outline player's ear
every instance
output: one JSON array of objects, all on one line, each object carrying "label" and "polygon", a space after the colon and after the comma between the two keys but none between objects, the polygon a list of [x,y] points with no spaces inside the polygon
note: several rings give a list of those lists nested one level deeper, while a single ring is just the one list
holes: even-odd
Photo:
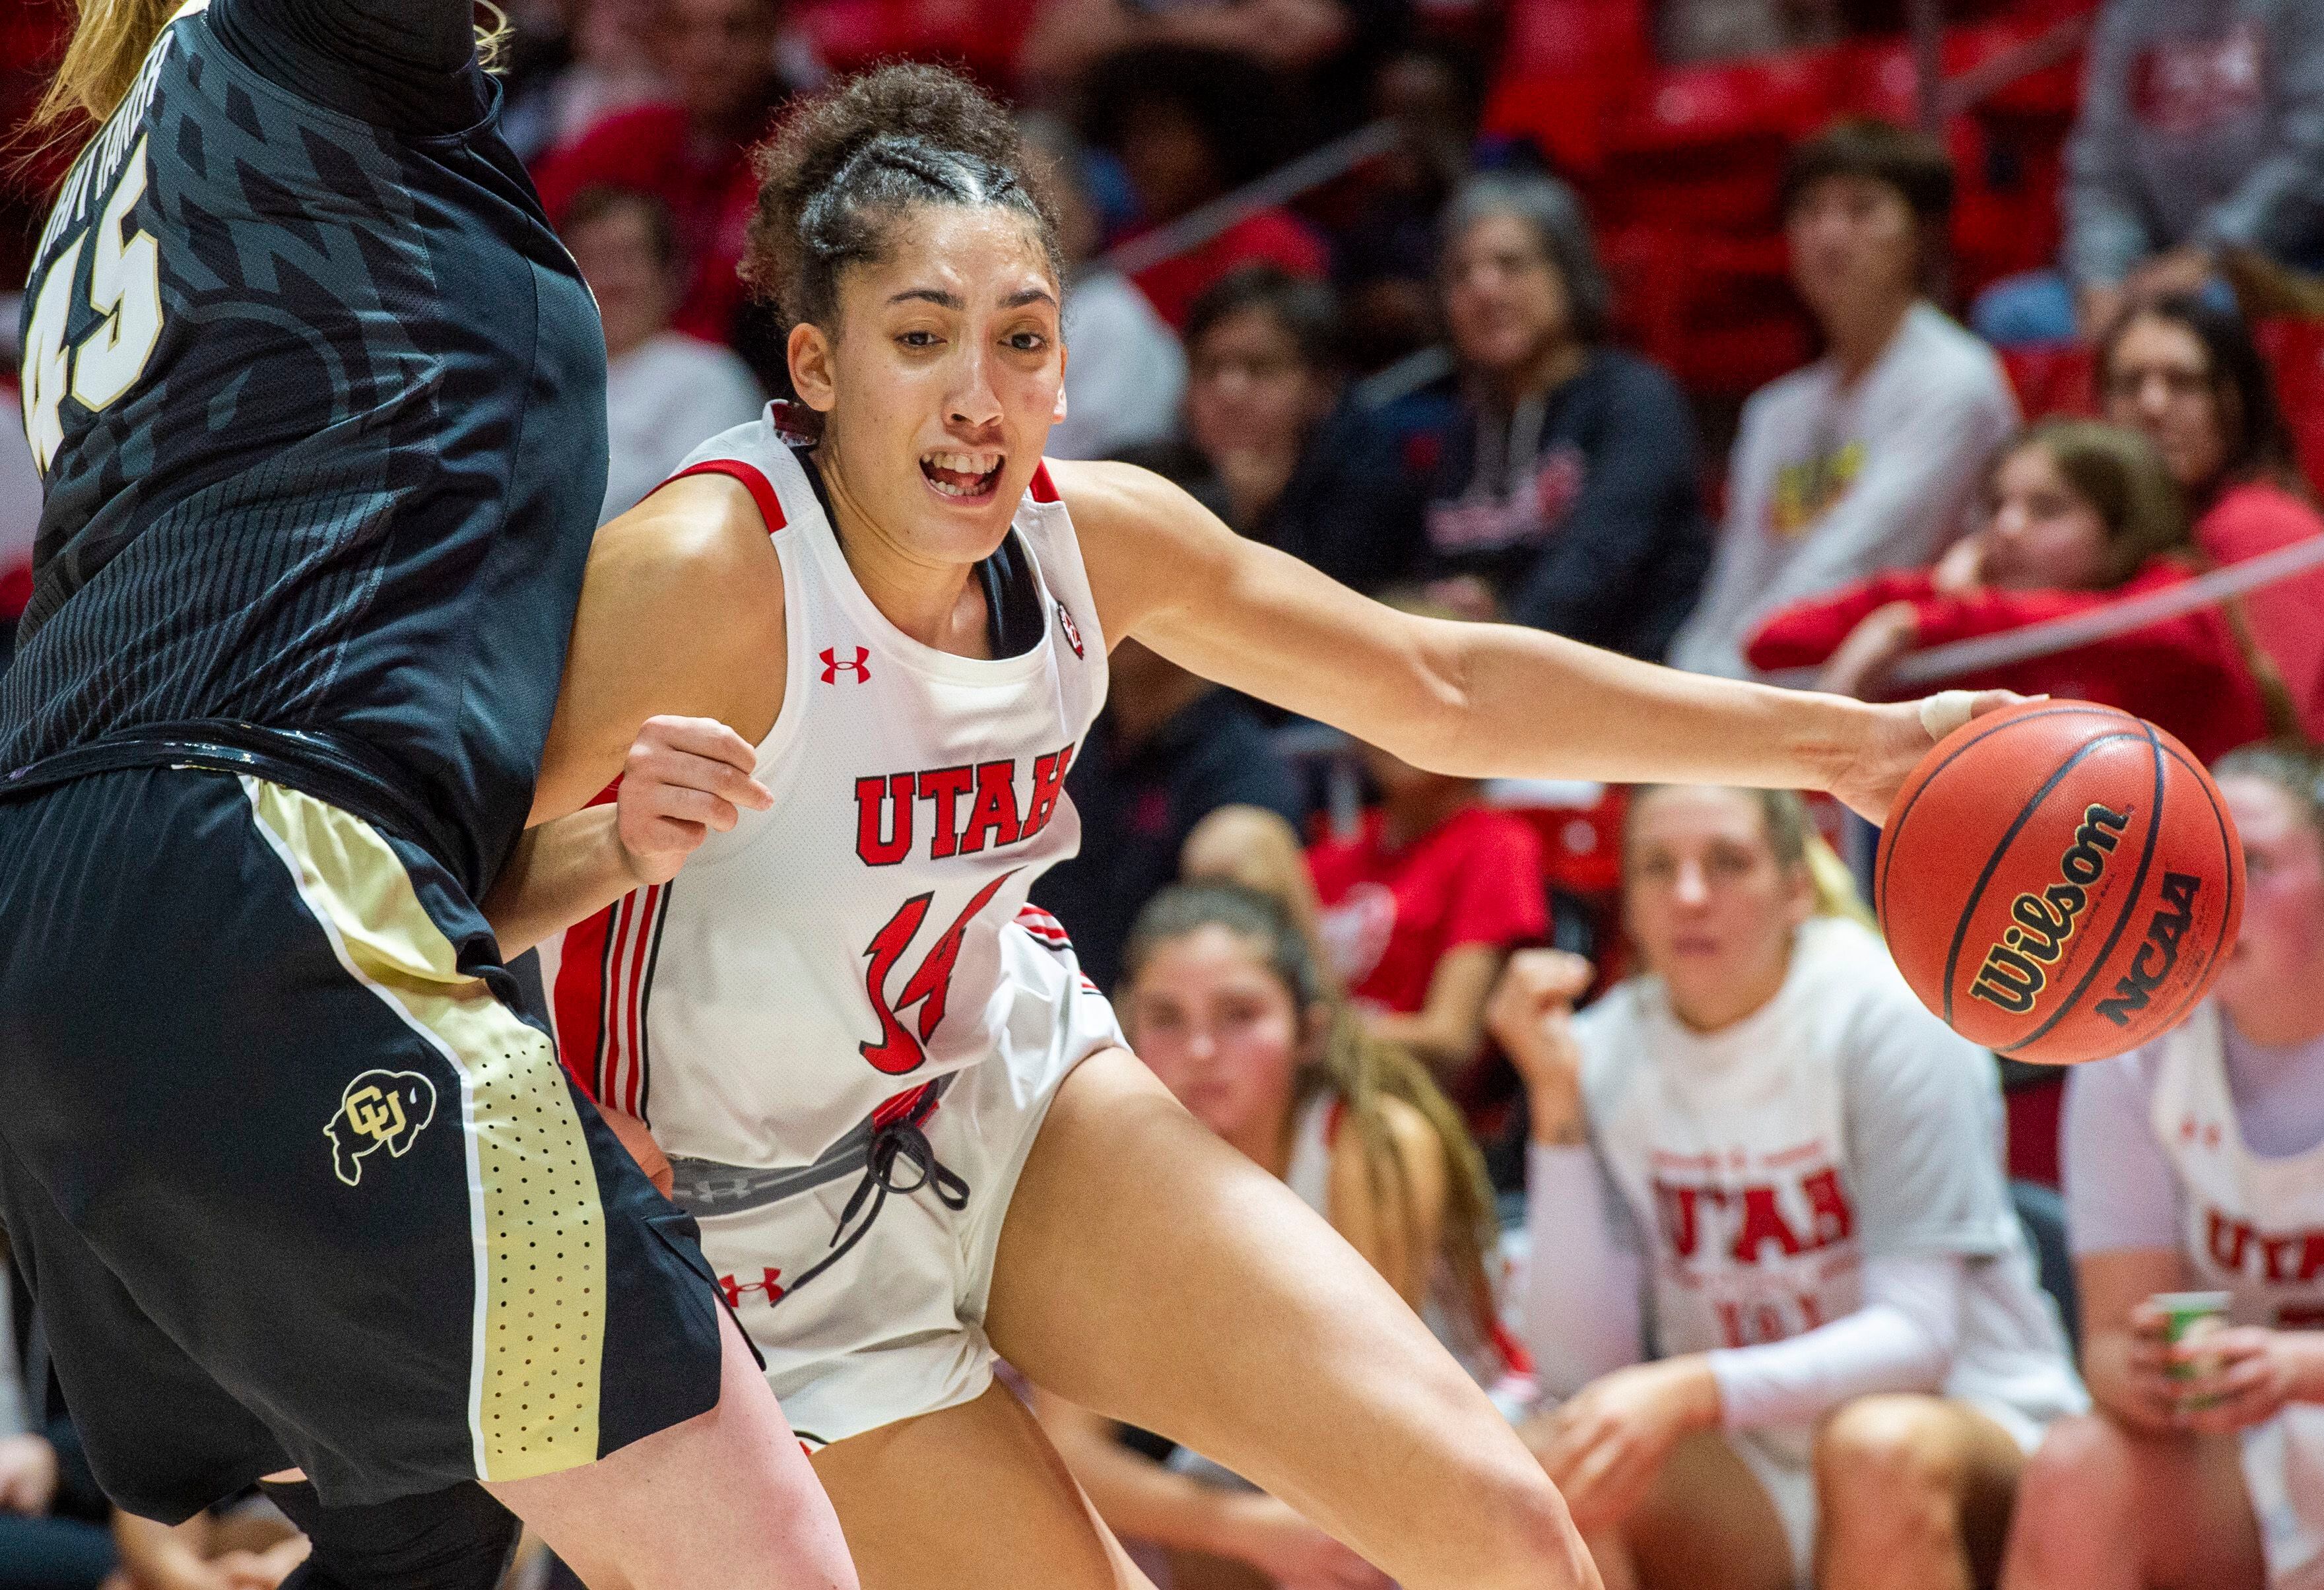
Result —
[{"label": "player's ear", "polygon": [[1063,423],[1066,420],[1068,412],[1068,396],[1063,379],[1070,351],[1061,344],[1059,349],[1059,384],[1052,415],[1052,424]]},{"label": "player's ear", "polygon": [[833,370],[833,350],[831,340],[820,328],[803,321],[792,328],[787,341],[787,360],[795,392],[807,407],[819,412],[830,412],[835,404],[835,387]]}]

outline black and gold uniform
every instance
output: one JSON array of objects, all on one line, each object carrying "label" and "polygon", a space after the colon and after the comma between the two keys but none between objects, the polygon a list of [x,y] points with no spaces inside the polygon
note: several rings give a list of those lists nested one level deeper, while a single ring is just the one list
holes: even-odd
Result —
[{"label": "black and gold uniform", "polygon": [[41,241],[24,305],[26,421],[46,489],[32,601],[0,689],[0,1209],[50,1330],[55,1363],[102,1484],[131,1511],[172,1521],[290,1464],[336,1508],[573,1467],[712,1406],[720,1373],[715,1297],[687,1217],[656,1195],[558,1068],[549,1039],[522,1017],[478,904],[525,824],[604,482],[604,347],[592,300],[495,126],[497,90],[475,61],[469,0],[189,0],[163,29],[126,98],[78,159]]}]

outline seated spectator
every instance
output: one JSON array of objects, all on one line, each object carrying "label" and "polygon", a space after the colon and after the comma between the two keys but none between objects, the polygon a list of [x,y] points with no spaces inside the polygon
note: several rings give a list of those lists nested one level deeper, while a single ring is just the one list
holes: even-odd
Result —
[{"label": "seated spectator", "polygon": [[0,1590],[96,1590],[115,1570],[116,1554],[103,1521],[106,1513],[67,1419],[49,1418],[51,1380],[38,1326],[14,1300],[20,1299],[5,1240],[0,1237]]},{"label": "seated spectator", "polygon": [[1525,1332],[1544,1389],[1565,1400],[1525,1427],[1611,1583],[1660,1590],[1773,1590],[1799,1584],[1965,1585],[1990,1578],[2021,1465],[2051,1419],[2087,1407],[2006,1186],[1997,1152],[2002,1110],[1993,1060],[1926,1012],[1896,972],[1837,868],[1818,873],[1804,805],[1792,793],[1669,786],[1640,790],[1629,809],[1623,851],[1625,920],[1645,969],[1576,1016],[1571,1008],[1592,977],[1589,963],[1557,951],[1524,951],[1495,993],[1491,1027],[1527,1082],[1531,1115]]},{"label": "seated spectator", "polygon": [[1068,770],[1066,787],[1082,826],[1078,855],[1049,870],[1033,885],[1032,901],[1058,918],[1073,938],[1082,969],[1104,990],[1115,986],[1130,924],[1146,901],[1178,876],[1188,843],[1204,819],[1222,811],[1255,809],[1296,827],[1305,816],[1299,781],[1268,740],[1268,731],[1249,699],[1190,673],[1133,641],[1122,640],[1111,651],[1107,705]]},{"label": "seated spectator", "polygon": [[[2142,430],[2153,441],[2196,514],[2195,542],[2205,556],[2220,564],[2234,563],[2324,534],[2324,524],[2298,471],[2269,369],[2237,316],[2201,301],[2181,296],[2139,306],[2111,328],[2099,350],[2098,382],[2107,415],[2113,422]],[[2311,736],[2324,734],[2324,571],[2312,571],[2252,592],[2246,599],[2255,636],[2283,677]]]},{"label": "seated spectator", "polygon": [[1845,123],[1794,152],[1784,179],[1783,201],[1794,280],[1820,328],[1828,352],[1815,364],[1766,386],[1747,403],[1733,456],[1727,520],[1702,601],[1672,645],[1671,661],[1693,671],[1743,676],[1742,646],[1769,612],[1886,569],[1926,564],[1957,531],[1987,458],[2018,425],[2015,398],[1993,353],[1921,296],[1950,213],[1954,179],[1949,159],[1932,141],[1875,122]]},{"label": "seated spectator", "polygon": [[618,112],[666,97],[669,89],[654,64],[651,40],[655,0],[567,0],[539,25],[520,16],[513,69],[503,79],[508,88],[502,116],[503,134],[513,150],[528,162],[583,135],[594,124]]},{"label": "seated spectator", "polygon": [[1412,569],[1420,550],[1420,503],[1388,437],[1345,390],[1340,355],[1341,318],[1331,288],[1265,264],[1240,268],[1207,290],[1192,308],[1185,328],[1189,378],[1185,403],[1186,458],[1159,461],[1240,533],[1281,549],[1354,588],[1375,592]]},{"label": "seated spectator", "polygon": [[561,235],[597,302],[606,342],[609,453],[606,492],[600,523],[632,506],[667,477],[693,448],[712,436],[756,418],[767,398],[748,367],[730,349],[671,328],[670,318],[683,287],[669,211],[657,197],[634,190],[600,188],[582,190],[567,207]]},{"label": "seated spectator", "polygon": [[1566,186],[1543,175],[1493,172],[1467,180],[1442,217],[1443,310],[1452,346],[1462,363],[1464,400],[1438,467],[1425,520],[1434,570],[1455,580],[1437,594],[1468,615],[1504,615],[1512,621],[1657,661],[1696,602],[1712,554],[1692,416],[1683,395],[1665,371],[1606,343],[1611,294],[1578,202]]},{"label": "seated spectator", "polygon": [[2309,0],[2107,0],[2089,51],[2080,119],[2066,153],[2064,269],[2013,278],[1988,290],[1973,310],[1978,330],[2004,347],[2100,336],[2127,302],[2163,294],[2225,293],[2214,282],[2224,256],[2246,251],[2284,266],[2324,269],[2324,10]]},{"label": "seated spectator", "polygon": [[1369,88],[1372,118],[1393,123],[1399,135],[1392,147],[1350,175],[1352,200],[1344,222],[1333,225],[1335,277],[1345,308],[1351,365],[1360,371],[1374,371],[1440,342],[1439,224],[1444,204],[1471,169],[1485,92],[1481,64],[1471,52],[1440,44],[1402,44],[1379,64]]},{"label": "seated spectator", "polygon": [[[2070,1069],[2064,1122],[2064,1185],[2083,1321],[2082,1364],[2097,1412],[2055,1425],[2026,1474],[2003,1584],[2010,1590],[2134,1590],[2145,1584],[2246,1590],[2312,1583],[2324,1560],[2324,764],[2311,748],[2252,747],[2225,758],[2214,772],[2245,846],[2248,886],[2240,936],[2209,998],[2172,1033],[2135,1052]],[[2156,1296],[2198,1289],[2227,1294],[2227,1329],[2172,1349]]]},{"label": "seated spectator", "polygon": [[1375,1039],[1401,1045],[1457,1093],[1480,1056],[1485,1002],[1511,949],[1546,939],[1550,925],[1539,835],[1522,818],[1482,805],[1480,781],[1424,772],[1368,744],[1360,752],[1367,775],[1380,797],[1351,838],[1326,837],[1309,847],[1306,859],[1321,910],[1321,929],[1328,956]]},{"label": "seated spectator", "polygon": [[[2182,501],[2161,458],[2140,433],[2078,420],[2041,423],[2000,454],[1990,474],[1991,518],[1929,569],[1888,572],[1777,611],[1751,641],[1748,661],[1762,670],[1822,666],[1816,688],[1866,698],[1892,698],[1890,670],[1914,651],[2098,610],[2181,584],[2194,577],[2189,522]],[[1949,688],[2008,689],[2091,700],[2139,714],[2175,735],[2206,763],[2236,746],[2295,727],[2289,701],[2271,668],[2261,674],[2238,633],[2235,603],[2160,621],[2062,652],[1941,681]]]},{"label": "seated spectator", "polygon": [[[1091,137],[1120,158],[1148,226],[1162,226],[1270,169],[1280,154],[1285,86],[1262,68],[1238,57],[1208,50],[1158,46],[1128,51],[1103,62],[1088,88]],[[1139,270],[1133,279],[1165,320],[1183,329],[1193,303],[1207,288],[1240,266],[1268,262],[1296,275],[1322,280],[1328,274],[1329,251],[1318,232],[1286,209],[1270,206],[1238,220],[1209,241]]]},{"label": "seated spectator", "polygon": [[1352,22],[1344,0],[1194,0],[1165,5],[1127,5],[1119,0],[1040,0],[1019,51],[1018,68],[1030,82],[1069,96],[1111,55],[1156,46],[1216,51],[1245,59],[1271,71],[1296,72],[1320,65],[1348,40]]},{"label": "seated spectator", "polygon": [[677,328],[715,343],[734,341],[746,295],[737,272],[759,186],[748,156],[787,91],[786,63],[779,53],[784,0],[655,0],[658,11],[650,35],[671,98],[611,115],[545,157],[534,172],[545,210],[561,229],[573,198],[587,187],[613,187],[655,193],[669,205],[689,278],[672,320]]},{"label": "seated spectator", "polygon": [[1063,125],[1041,116],[1026,121],[1026,141],[1047,157],[1055,178],[1049,188],[1058,216],[1059,245],[1073,265],[1063,313],[1067,352],[1065,416],[1049,430],[1045,450],[1048,457],[1071,459],[1109,458],[1165,442],[1176,430],[1185,384],[1185,360],[1176,337],[1134,283],[1099,257],[1100,227],[1095,203],[1087,185],[1087,152]]},{"label": "seated spectator", "polygon": [[[1486,1262],[1499,1238],[1481,1160],[1456,1113],[1410,1057],[1368,1036],[1333,994],[1307,940],[1273,900],[1231,883],[1176,885],[1149,901],[1130,934],[1119,1003],[1126,1033],[1155,1074],[1228,1143],[1289,1186],[1365,1256],[1489,1391],[1501,1391],[1514,1409],[1530,1393],[1499,1322]],[[1129,1447],[1100,1416],[1043,1395],[1036,1405],[1063,1455],[1105,1521],[1123,1535],[1250,1565],[1279,1583],[1388,1588],[1388,1581],[1288,1508],[1181,1448],[1166,1465]]]}]

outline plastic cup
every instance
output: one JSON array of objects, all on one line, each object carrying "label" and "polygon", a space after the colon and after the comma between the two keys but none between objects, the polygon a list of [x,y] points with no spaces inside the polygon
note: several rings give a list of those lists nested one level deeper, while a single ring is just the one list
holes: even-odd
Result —
[{"label": "plastic cup", "polygon": [[[2157,1294],[2150,1300],[2163,1312],[2166,1340],[2173,1346],[2200,1342],[2227,1328],[2233,1297],[2226,1291],[2193,1291]],[[2209,1355],[2171,1364],[2166,1373],[2173,1380],[2190,1381],[2217,1371],[2219,1360]],[[2212,1399],[2196,1399],[2182,1404],[2190,1411],[2211,1404]]]}]

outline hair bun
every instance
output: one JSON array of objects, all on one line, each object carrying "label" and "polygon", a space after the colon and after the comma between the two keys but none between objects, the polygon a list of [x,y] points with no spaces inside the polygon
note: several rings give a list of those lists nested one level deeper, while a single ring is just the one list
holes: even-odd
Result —
[{"label": "hair bun", "polygon": [[956,72],[925,64],[891,64],[866,71],[801,100],[752,157],[761,190],[740,273],[761,295],[775,300],[787,322],[821,318],[839,267],[880,252],[876,213],[912,201],[1006,203],[1036,220],[1055,268],[1058,263],[1054,216],[1030,184],[1019,136],[1007,110],[983,89]]}]

